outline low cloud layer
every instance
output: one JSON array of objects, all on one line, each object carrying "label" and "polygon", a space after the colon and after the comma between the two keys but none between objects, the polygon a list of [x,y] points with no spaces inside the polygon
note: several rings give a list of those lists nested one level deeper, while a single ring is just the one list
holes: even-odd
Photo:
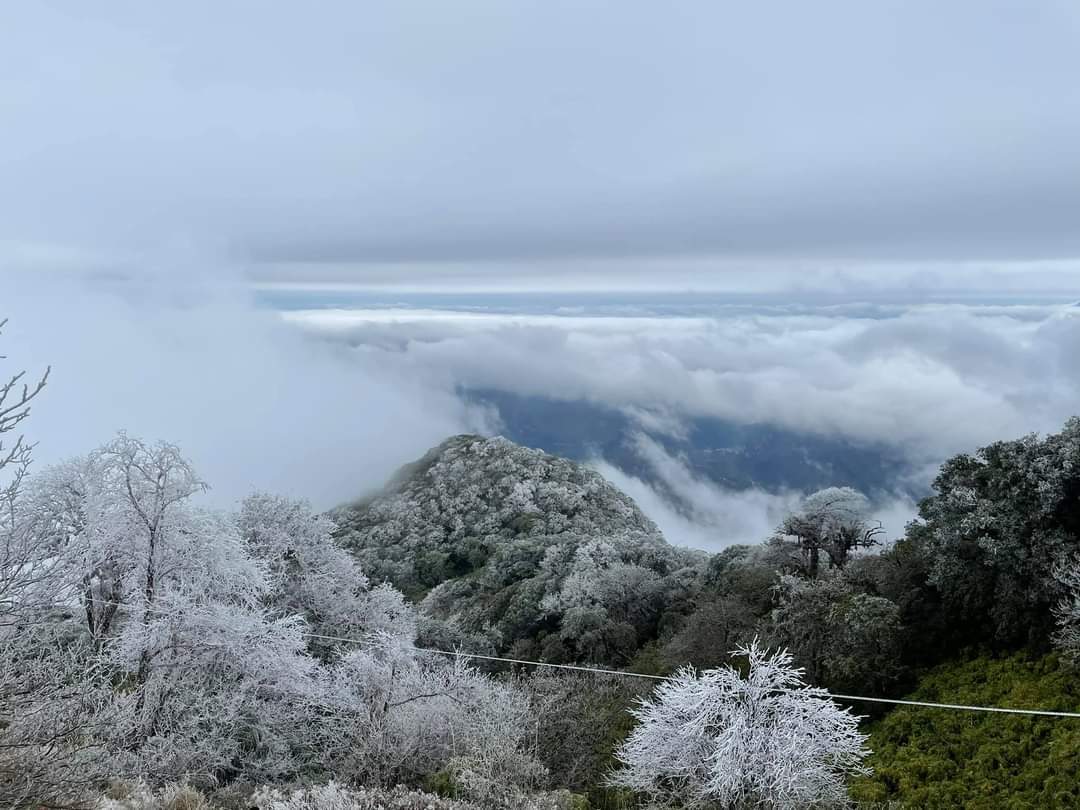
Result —
[{"label": "low cloud layer", "polygon": [[[760,543],[771,537],[785,516],[797,509],[805,493],[791,491],[772,493],[760,489],[732,490],[719,486],[695,473],[684,460],[674,457],[645,435],[635,436],[637,453],[656,477],[657,484],[633,476],[601,459],[592,465],[610,481],[634,498],[645,513],[656,522],[670,543],[714,551],[731,545]],[[888,539],[902,535],[905,524],[916,516],[916,506],[910,499],[897,496],[877,504],[872,519],[880,521]]]},{"label": "low cloud layer", "polygon": [[[896,492],[924,489],[945,457],[1000,439],[1055,430],[1076,411],[1080,387],[1080,309],[1070,304],[833,305],[714,306],[711,316],[707,299],[691,307],[698,315],[660,315],[664,299],[655,299],[652,307],[564,306],[548,312],[489,312],[395,307],[367,310],[301,310],[284,313],[285,320],[336,345],[347,344],[367,362],[447,390],[460,386],[498,389],[550,398],[583,399],[625,411],[651,435],[684,436],[689,418],[712,417],[736,423],[759,423],[890,448],[907,459],[910,479],[895,482]],[[712,483],[641,434],[635,452],[651,473],[647,482],[600,458],[595,463],[604,475],[633,496],[673,542],[709,549],[765,539],[805,492],[731,491]],[[877,493],[877,514],[891,537],[899,536],[916,511],[910,498]]]},{"label": "low cloud layer", "polygon": [[486,314],[403,309],[297,311],[284,316],[305,330],[356,346],[357,354],[413,379],[569,399],[581,398],[670,420],[672,415],[709,416],[741,423],[765,422],[796,430],[900,447],[914,464],[929,464],[996,439],[1055,429],[1074,412],[1080,397],[1080,309],[1070,306],[928,305],[909,307],[860,307],[852,314],[827,308],[797,312],[720,312],[711,317]]},{"label": "low cloud layer", "polygon": [[657,523],[667,540],[673,544],[715,551],[732,544],[761,542],[771,536],[785,514],[796,507],[800,499],[799,493],[769,493],[756,489],[738,491],[722,488],[694,474],[683,461],[673,457],[644,437],[639,437],[638,447],[642,458],[660,481],[657,485],[631,475],[601,459],[592,464],[602,475],[633,498],[647,515]]}]

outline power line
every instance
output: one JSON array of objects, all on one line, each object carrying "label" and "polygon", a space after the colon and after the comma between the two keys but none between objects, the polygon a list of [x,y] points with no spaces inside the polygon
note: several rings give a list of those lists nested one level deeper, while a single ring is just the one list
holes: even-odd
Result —
[{"label": "power line", "polygon": [[[941,703],[840,694],[823,690],[828,697],[840,700],[968,711],[1054,717],[1080,718],[1080,713],[1045,710],[1019,709],[1004,707],[992,707]],[[576,665],[561,664],[464,652],[404,645],[409,650],[470,659],[474,659],[617,676],[666,681],[672,677]],[[373,644],[377,642],[304,632],[305,636],[327,640],[359,644]],[[780,692],[795,693],[799,690],[776,690]]]},{"label": "power line", "polygon": [[[626,676],[663,681],[671,678],[664,676],[592,667],[582,665],[560,664],[522,659],[495,656],[483,654],[421,647],[413,645],[401,645],[406,649],[418,652],[423,652],[455,657],[476,659],[506,663],[593,673],[615,676]],[[373,645],[378,643],[371,640],[365,640],[311,633],[302,633],[306,637],[318,639],[351,643],[363,645],[368,644]]]},{"label": "power line", "polygon": [[[621,677],[629,677],[659,681],[671,681],[672,677],[580,665],[563,664],[466,652],[458,650],[446,650],[416,646],[412,644],[402,644],[398,647],[416,652],[478,660]],[[1080,712],[1074,712],[944,703],[842,694],[822,690],[824,696],[840,701],[863,702],[962,711],[1080,719]],[[376,639],[362,639],[301,631],[301,637],[366,646],[380,646],[380,641]],[[128,608],[134,606],[116,602],[99,602],[95,604]],[[151,613],[168,616],[176,614],[151,609]],[[56,607],[73,608],[71,604],[57,604]],[[780,692],[795,693],[799,690],[776,690]]]}]

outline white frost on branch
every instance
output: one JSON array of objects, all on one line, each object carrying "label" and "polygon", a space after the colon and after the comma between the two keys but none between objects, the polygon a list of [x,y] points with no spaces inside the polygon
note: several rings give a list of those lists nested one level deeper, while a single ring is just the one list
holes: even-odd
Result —
[{"label": "white frost on branch", "polygon": [[845,804],[845,776],[869,771],[863,764],[866,736],[858,731],[858,718],[835,704],[823,690],[806,686],[787,651],[767,652],[755,640],[734,653],[748,658],[748,676],[728,666],[699,673],[690,668],[682,669],[632,712],[639,724],[616,753],[622,768],[611,776],[612,783],[645,794],[656,802],[690,808],[796,808]]},{"label": "white frost on branch", "polygon": [[414,610],[397,590],[388,585],[372,586],[353,556],[335,541],[332,534],[336,527],[330,519],[314,512],[306,501],[260,493],[256,493],[243,500],[237,520],[239,530],[251,554],[264,563],[269,574],[270,604],[277,612],[302,616],[309,622],[312,632],[322,635],[362,638],[374,634],[389,634],[413,640],[417,624]]},{"label": "white frost on branch", "polygon": [[[50,470],[38,478],[23,506],[24,526],[41,554],[64,562],[54,568],[66,628],[78,623],[86,643],[79,664],[122,687],[106,693],[111,721],[94,735],[110,752],[112,773],[210,784],[237,777],[275,781],[317,771],[364,783],[389,785],[452,769],[467,794],[509,806],[543,775],[527,744],[529,700],[511,684],[501,684],[461,663],[419,656],[414,649],[415,613],[399,592],[387,585],[373,587],[351,555],[334,542],[334,524],[302,502],[268,495],[251,495],[236,515],[200,509],[191,501],[204,486],[176,447],[161,443],[152,445],[122,434],[98,451]],[[344,639],[311,639],[311,633]]]},{"label": "white frost on branch", "polygon": [[1054,578],[1065,592],[1054,611],[1058,626],[1054,639],[1056,645],[1071,662],[1080,664],[1080,558],[1074,558],[1060,562],[1053,569]]}]

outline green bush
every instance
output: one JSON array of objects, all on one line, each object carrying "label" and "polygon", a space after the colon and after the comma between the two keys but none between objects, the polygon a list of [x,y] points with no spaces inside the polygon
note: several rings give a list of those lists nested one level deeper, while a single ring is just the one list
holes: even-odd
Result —
[{"label": "green bush", "polygon": [[[874,775],[854,781],[850,794],[864,804],[895,802],[899,807],[986,810],[1035,807],[1048,808],[1080,807],[1080,719],[1020,716],[925,708],[905,707],[892,712],[870,727],[871,764]],[[1080,680],[1053,655],[1037,658],[1019,654],[1002,658],[981,657],[940,666],[923,678],[912,698],[934,702],[1071,711],[1080,711]]]},{"label": "green bush", "polygon": [[435,794],[442,797],[453,798],[457,798],[459,794],[458,786],[452,773],[446,770],[442,770],[428,776],[424,780],[424,788],[427,792]]}]

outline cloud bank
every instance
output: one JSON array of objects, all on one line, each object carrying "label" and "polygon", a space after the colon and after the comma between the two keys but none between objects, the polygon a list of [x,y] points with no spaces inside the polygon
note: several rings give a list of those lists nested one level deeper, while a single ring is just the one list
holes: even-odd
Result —
[{"label": "cloud bank", "polygon": [[[583,399],[628,413],[642,429],[634,450],[652,474],[647,482],[600,458],[593,463],[604,475],[633,496],[674,542],[706,548],[764,540],[804,493],[725,489],[708,481],[645,435],[685,436],[688,420],[705,416],[747,425],[759,423],[893,449],[908,460],[910,480],[896,481],[896,491],[926,488],[943,459],[999,439],[1055,430],[1075,412],[1080,395],[1080,308],[1069,304],[859,304],[819,306],[773,302],[772,306],[701,301],[667,308],[660,297],[639,306],[580,304],[530,308],[522,298],[518,311],[501,299],[497,311],[484,311],[478,302],[469,310],[398,305],[372,309],[291,310],[282,315],[287,322],[336,345],[350,345],[357,356],[386,370],[449,391],[459,386],[570,400]],[[893,538],[915,514],[915,505],[907,496],[879,494],[878,515]],[[670,314],[681,307],[697,314]]]},{"label": "cloud bank", "polygon": [[402,309],[293,311],[283,317],[309,332],[354,345],[357,354],[414,379],[568,399],[583,399],[647,413],[714,417],[739,423],[770,423],[793,430],[897,446],[915,463],[929,464],[996,439],[1058,428],[1080,402],[1080,309],[1066,305],[1017,306],[953,304],[830,311],[827,307],[796,312],[718,312],[712,316],[501,314]]}]

